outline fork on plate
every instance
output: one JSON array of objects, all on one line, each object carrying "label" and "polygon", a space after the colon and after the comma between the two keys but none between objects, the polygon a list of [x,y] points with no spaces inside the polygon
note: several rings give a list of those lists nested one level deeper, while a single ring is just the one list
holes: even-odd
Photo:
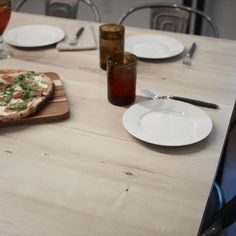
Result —
[{"label": "fork on plate", "polygon": [[194,105],[206,107],[216,109],[217,109],[220,107],[216,104],[207,102],[199,100],[184,97],[174,96],[159,96],[153,92],[147,89],[142,89],[142,92],[148,96],[149,97],[155,100],[160,99],[172,99],[181,101],[189,103]]}]

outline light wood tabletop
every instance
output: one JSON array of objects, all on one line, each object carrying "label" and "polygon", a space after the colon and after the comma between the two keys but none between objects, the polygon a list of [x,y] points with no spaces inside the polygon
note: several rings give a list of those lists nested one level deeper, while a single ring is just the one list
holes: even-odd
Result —
[{"label": "light wood tabletop", "polygon": [[[131,136],[122,126],[122,117],[127,108],[111,105],[107,100],[107,91],[106,72],[99,68],[99,50],[90,50],[67,52],[58,52],[54,46],[36,49],[24,49],[5,45],[14,54],[11,59],[0,61],[0,69],[27,69],[43,72],[56,72],[61,78],[70,106],[70,117],[63,121],[3,128],[0,129],[0,235],[43,236],[157,236],[194,236],[198,233],[206,204],[218,166],[229,122],[235,101],[236,89],[236,41],[156,31],[146,29],[126,27],[126,36],[141,34],[166,35],[180,40],[188,50],[193,41],[197,43],[197,49],[191,66],[187,66],[182,63],[183,55],[168,60],[138,61],[137,86],[136,103],[148,99],[141,93],[140,88],[149,88],[163,95],[170,94],[213,102],[219,105],[220,109],[201,108],[210,116],[213,122],[213,128],[209,136],[200,142],[191,145],[179,147],[167,147],[147,144]],[[26,24],[46,24],[58,26],[64,29],[77,24],[93,25],[98,41],[98,24],[94,23],[19,13],[13,13],[7,29]]]}]

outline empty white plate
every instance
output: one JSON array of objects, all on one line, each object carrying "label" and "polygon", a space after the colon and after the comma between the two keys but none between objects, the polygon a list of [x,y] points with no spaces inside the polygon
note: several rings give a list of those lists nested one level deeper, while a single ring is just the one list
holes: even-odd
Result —
[{"label": "empty white plate", "polygon": [[213,126],[212,121],[206,112],[197,107],[187,103],[169,99],[163,99],[159,100],[149,100],[133,105],[124,113],[122,121],[125,128],[130,134],[139,139],[149,143],[165,146],[181,146],[195,143],[207,137],[211,131]]},{"label": "empty white plate", "polygon": [[4,39],[8,44],[19,47],[38,47],[47,46],[58,42],[62,40],[65,36],[65,35],[64,31],[60,28],[54,26],[46,25],[25,25],[27,26],[23,26],[11,29],[4,34]]},{"label": "empty white plate", "polygon": [[159,35],[138,35],[134,36],[126,37],[125,42],[125,51],[135,54],[138,58],[151,59],[163,59],[173,57],[178,55],[183,52],[184,48],[184,44],[179,41],[173,38],[165,36]]}]

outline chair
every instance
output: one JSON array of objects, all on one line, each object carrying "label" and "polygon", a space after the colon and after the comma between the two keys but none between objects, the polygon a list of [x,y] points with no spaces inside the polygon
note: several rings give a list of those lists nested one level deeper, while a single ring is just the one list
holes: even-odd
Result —
[{"label": "chair", "polygon": [[215,215],[218,210],[219,210],[224,206],[225,202],[225,198],[221,188],[217,182],[214,182],[213,187],[208,200],[204,214],[203,221],[205,222],[210,219],[213,215]]},{"label": "chair", "polygon": [[210,218],[203,223],[202,228],[200,234],[202,236],[218,236],[223,234],[224,229],[225,229],[231,225],[236,222],[236,195],[229,201],[220,209]]},{"label": "chair", "polygon": [[77,15],[78,5],[78,1],[76,0],[65,1],[51,0],[46,0],[46,15],[51,16],[55,16],[69,18],[73,18],[75,19]]},{"label": "chair", "polygon": [[[223,207],[218,207],[218,211],[216,206],[220,206],[213,201],[209,199],[209,203],[207,208],[206,208],[201,229],[201,236],[215,236],[222,235],[225,229],[231,225],[236,222],[236,191],[232,185],[232,189],[224,188],[225,192],[223,196],[224,196]],[[236,151],[235,145],[236,137],[236,102],[235,104],[228,130],[228,133],[226,138],[222,156],[223,157],[221,161],[220,166],[216,178],[223,188],[224,187],[224,183],[230,179],[230,178],[234,178],[234,185],[236,175],[228,174],[227,172],[228,168],[227,165],[235,163]],[[213,190],[212,196],[220,196],[214,193]],[[216,190],[220,193],[221,189]],[[235,158],[233,163],[232,158]],[[224,203],[226,199],[227,203]],[[216,209],[213,211],[210,209]],[[220,199],[216,197],[215,199]],[[225,178],[225,180],[222,179]]]},{"label": "chair", "polygon": [[[45,10],[45,14],[51,16],[63,17],[70,18],[74,18],[74,20],[77,16],[78,6],[80,1],[84,3],[90,7],[94,15],[96,21],[98,22],[102,21],[101,20],[100,14],[95,4],[90,0],[45,0],[46,5]],[[21,8],[28,0],[19,0],[17,4],[16,5],[15,11],[19,11]]]},{"label": "chair", "polygon": [[119,18],[118,23],[121,24],[124,22],[129,15],[137,11],[145,9],[151,9],[150,24],[150,28],[154,29],[170,31],[184,33],[188,33],[189,28],[192,14],[198,15],[208,23],[211,28],[214,37],[219,37],[219,33],[217,28],[215,24],[210,17],[203,12],[192,8],[176,4],[148,3],[150,4],[144,4],[133,7],[128,10]]}]

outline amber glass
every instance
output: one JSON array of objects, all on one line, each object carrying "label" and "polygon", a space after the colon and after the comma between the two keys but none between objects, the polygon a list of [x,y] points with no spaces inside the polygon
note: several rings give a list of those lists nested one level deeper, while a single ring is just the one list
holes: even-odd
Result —
[{"label": "amber glass", "polygon": [[0,59],[4,59],[12,57],[11,56],[11,54],[7,51],[3,49],[3,39],[2,35],[9,21],[11,13],[11,1],[9,0],[0,0]]},{"label": "amber glass", "polygon": [[108,91],[108,99],[112,104],[120,106],[125,106],[131,104],[135,101],[136,84],[137,66],[137,59],[135,55],[130,53],[118,53],[112,54],[108,56],[107,63],[108,68],[107,69]]},{"label": "amber glass", "polygon": [[100,67],[105,70],[106,70],[107,64],[106,66],[107,60],[107,56],[108,56],[112,53],[123,53],[124,51],[124,35],[125,29],[123,25],[115,24],[104,24],[100,26],[99,31],[100,35],[99,39],[100,53]]}]

